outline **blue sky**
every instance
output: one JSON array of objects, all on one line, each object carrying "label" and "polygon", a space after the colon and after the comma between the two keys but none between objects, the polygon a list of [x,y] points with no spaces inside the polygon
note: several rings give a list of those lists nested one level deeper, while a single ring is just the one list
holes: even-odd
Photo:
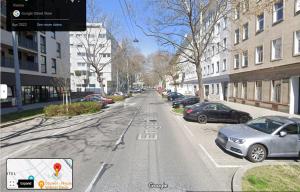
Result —
[{"label": "blue sky", "polygon": [[[145,26],[145,17],[151,16],[152,13],[147,9],[147,4],[146,0],[126,0],[127,4],[129,8],[134,10],[135,18],[132,17],[133,29],[132,28],[130,22],[128,13],[125,5],[124,0],[96,0],[97,5],[96,6],[100,8],[104,13],[109,15],[113,17],[116,22],[119,26],[115,33],[113,32],[118,40],[126,37],[133,40],[134,36],[139,40],[139,43],[134,43],[136,47],[140,49],[143,54],[147,55],[153,53],[159,49],[156,39],[147,36],[133,23],[136,22],[143,27]],[[120,4],[121,1],[126,17],[124,17]],[[126,26],[129,25],[129,28]],[[135,36],[134,34],[135,31]]]}]

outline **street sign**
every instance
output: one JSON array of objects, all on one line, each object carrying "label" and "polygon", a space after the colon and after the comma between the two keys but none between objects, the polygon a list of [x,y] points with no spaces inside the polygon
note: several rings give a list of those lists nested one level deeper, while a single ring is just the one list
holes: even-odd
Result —
[{"label": "street sign", "polygon": [[7,85],[5,84],[1,84],[0,87],[0,96],[1,94],[0,99],[7,99]]}]

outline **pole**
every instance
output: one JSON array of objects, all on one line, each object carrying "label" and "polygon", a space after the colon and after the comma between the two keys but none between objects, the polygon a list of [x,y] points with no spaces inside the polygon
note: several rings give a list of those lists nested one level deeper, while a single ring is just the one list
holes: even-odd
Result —
[{"label": "pole", "polygon": [[16,93],[16,100],[17,110],[20,111],[22,110],[22,106],[21,91],[21,86],[20,75],[19,66],[18,49],[18,36],[15,31],[12,31],[12,38],[13,46],[14,64],[15,72],[16,88],[15,87]]},{"label": "pole", "polygon": [[116,91],[119,92],[119,70],[117,68],[117,78],[116,82],[117,80],[117,84],[116,87],[117,85]]},{"label": "pole", "polygon": [[129,74],[128,61],[129,63],[128,59],[128,57],[126,61],[127,61],[127,94],[129,94]]}]

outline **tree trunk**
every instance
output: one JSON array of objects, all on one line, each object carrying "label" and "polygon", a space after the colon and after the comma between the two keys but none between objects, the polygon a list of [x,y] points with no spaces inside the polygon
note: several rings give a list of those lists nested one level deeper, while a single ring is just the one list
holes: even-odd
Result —
[{"label": "tree trunk", "polygon": [[201,102],[204,101],[204,93],[203,88],[202,75],[202,71],[200,63],[196,65],[196,69],[198,84],[198,89],[197,93],[198,91],[198,96]]}]

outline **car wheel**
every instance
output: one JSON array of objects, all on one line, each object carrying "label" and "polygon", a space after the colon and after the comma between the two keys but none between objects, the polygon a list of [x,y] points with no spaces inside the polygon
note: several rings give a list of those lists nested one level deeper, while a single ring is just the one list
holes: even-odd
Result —
[{"label": "car wheel", "polygon": [[248,117],[246,116],[241,116],[239,119],[239,123],[241,123],[242,124],[247,122],[248,121]]},{"label": "car wheel", "polygon": [[202,114],[200,115],[199,115],[197,119],[198,119],[198,122],[202,124],[206,124],[207,122],[207,116]]},{"label": "car wheel", "polygon": [[267,151],[265,147],[263,145],[257,144],[255,144],[251,146],[248,151],[247,157],[250,161],[255,163],[264,161],[267,155]]}]

